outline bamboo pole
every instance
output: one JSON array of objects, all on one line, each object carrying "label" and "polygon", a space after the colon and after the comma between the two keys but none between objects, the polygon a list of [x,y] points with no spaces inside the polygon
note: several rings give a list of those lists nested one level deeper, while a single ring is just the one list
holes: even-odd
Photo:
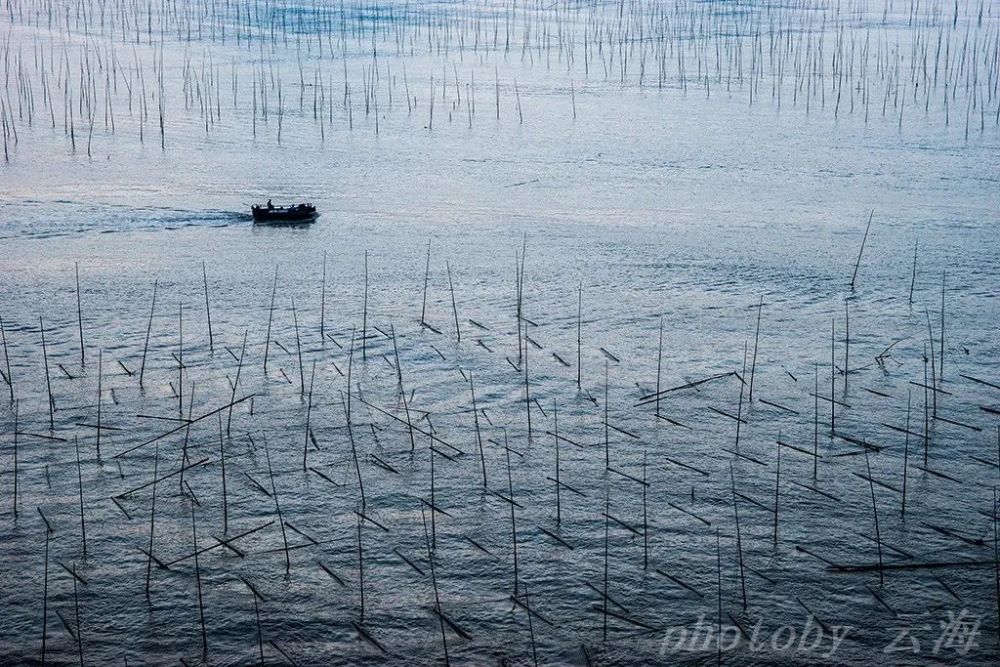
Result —
[{"label": "bamboo pole", "polygon": [[48,405],[50,421],[50,431],[54,431],[54,401],[52,393],[46,343],[45,338],[45,333],[43,321],[40,315],[39,322],[42,343],[43,357],[45,370],[48,399]]},{"label": "bamboo pole", "polygon": [[79,331],[81,366],[85,365],[85,350],[83,332],[81,298],[79,276],[79,265],[77,261],[75,264],[76,288],[78,319]]},{"label": "bamboo pole", "polygon": [[210,352],[214,353],[214,340],[212,326],[209,298],[209,292],[208,287],[206,266],[204,260],[202,261],[205,302],[209,336],[210,348]]},{"label": "bamboo pole", "polygon": [[267,364],[269,353],[269,347],[273,316],[277,282],[278,278],[278,268],[276,265],[272,289],[272,293],[270,302],[269,313],[263,363],[263,369],[266,376],[267,371]]},{"label": "bamboo pole", "polygon": [[143,387],[144,372],[147,355],[153,317],[155,310],[156,293],[157,289],[158,281],[154,279],[154,286],[151,306],[144,346],[139,380],[140,388]]}]

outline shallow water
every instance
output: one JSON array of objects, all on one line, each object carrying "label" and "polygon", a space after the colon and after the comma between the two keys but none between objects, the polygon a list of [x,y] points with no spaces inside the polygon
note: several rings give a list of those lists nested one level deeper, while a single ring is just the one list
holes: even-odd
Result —
[{"label": "shallow water", "polygon": [[[306,22],[262,51],[208,37],[165,37],[167,125],[161,151],[155,109],[138,142],[138,115],[128,117],[123,78],[115,95],[116,131],[105,130],[99,113],[89,158],[81,125],[75,153],[60,124],[18,125],[19,142],[1,172],[0,306],[17,409],[17,517],[14,513],[14,406],[3,402],[0,529],[1,659],[21,663],[44,660],[94,663],[247,663],[259,660],[256,588],[264,656],[272,664],[441,663],[445,654],[434,599],[457,628],[444,628],[450,659],[465,662],[541,663],[716,662],[720,607],[729,663],[926,663],[941,659],[990,665],[998,654],[992,499],[998,476],[1000,388],[997,375],[1000,175],[995,93],[966,137],[966,90],[956,94],[947,126],[940,106],[882,113],[833,112],[830,88],[814,95],[808,113],[787,79],[780,104],[763,82],[750,105],[747,82],[694,78],[695,45],[687,50],[686,75],[640,80],[634,59],[624,77],[604,76],[600,56],[561,61],[553,30],[573,28],[577,52],[591,26],[613,27],[620,6],[521,8],[512,48],[456,49],[511,7],[445,4],[350,8],[334,56],[315,57],[328,29]],[[954,29],[948,4],[932,26],[907,21],[911,6],[826,8],[677,4],[679,15],[727,23],[747,14],[833,44],[840,25],[858,41],[975,36],[982,49],[996,48],[997,5],[966,3]],[[323,214],[312,227],[288,229],[251,226],[246,204],[269,197],[313,201]],[[249,80],[270,73],[261,55],[285,77],[281,144],[273,111],[254,139]],[[200,106],[185,109],[184,68],[218,64],[219,115],[206,133]],[[335,114],[320,133],[308,92],[299,106],[298,59],[330,78]],[[67,36],[6,12],[9,43],[28,66],[36,39],[61,49]],[[377,34],[379,121],[363,112],[363,74],[374,66],[371,43],[350,30],[375,24],[389,31]],[[114,47],[124,63],[133,49],[91,28],[88,40],[74,29],[70,61]],[[885,564],[965,562],[973,565],[847,573],[829,566],[878,563],[880,543]],[[944,640],[949,614],[977,622],[974,646]],[[152,566],[145,596],[153,486],[157,477],[153,555],[170,569]],[[655,8],[621,5],[632,25],[663,20]],[[662,320],[661,389],[722,377],[662,395],[657,419],[654,404]],[[550,32],[549,48],[521,49],[525,26]],[[518,326],[516,263],[523,253],[523,345]],[[143,36],[135,52],[150,77],[154,50]],[[425,98],[444,71],[450,86],[436,91],[433,127]],[[409,113],[399,77],[404,66],[418,105]],[[483,455],[480,459],[468,376],[474,379]],[[798,643],[807,623],[822,630],[820,644]],[[233,61],[240,80],[237,103],[227,102]],[[342,101],[345,62],[352,94],[350,112]],[[556,497],[556,410],[562,490]],[[407,401],[400,400],[393,329]],[[208,650],[202,654],[199,580]],[[854,265],[874,209],[853,290]],[[494,79],[501,89],[500,119],[495,118]],[[832,656],[831,631],[846,631]],[[578,297],[581,381],[577,388]],[[359,638],[356,622],[383,647]],[[423,271],[431,243],[425,308]],[[225,513],[220,452],[226,460]]]}]

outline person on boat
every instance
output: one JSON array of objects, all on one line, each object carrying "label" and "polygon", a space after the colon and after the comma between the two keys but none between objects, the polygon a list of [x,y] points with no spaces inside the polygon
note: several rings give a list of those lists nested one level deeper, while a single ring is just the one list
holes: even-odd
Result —
[{"label": "person on boat", "polygon": [[270,198],[267,202],[267,207],[269,211],[275,210],[274,209],[274,207]]}]

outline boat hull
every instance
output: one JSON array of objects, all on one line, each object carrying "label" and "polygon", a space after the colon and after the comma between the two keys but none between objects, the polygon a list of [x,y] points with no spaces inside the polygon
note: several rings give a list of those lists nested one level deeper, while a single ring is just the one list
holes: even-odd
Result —
[{"label": "boat hull", "polygon": [[252,210],[252,215],[255,223],[260,224],[304,224],[314,222],[318,215],[316,208],[311,206],[302,206],[275,208],[270,208],[255,206]]}]

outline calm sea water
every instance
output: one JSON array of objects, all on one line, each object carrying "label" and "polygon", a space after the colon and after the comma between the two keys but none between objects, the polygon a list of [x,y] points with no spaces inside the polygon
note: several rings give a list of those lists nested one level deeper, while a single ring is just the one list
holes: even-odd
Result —
[{"label": "calm sea water", "polygon": [[[0,385],[0,661],[106,664],[216,663],[377,664],[445,662],[472,664],[717,663],[719,622],[725,663],[994,663],[998,650],[994,492],[998,477],[1000,151],[996,3],[943,3],[679,3],[189,4],[155,7],[37,2],[11,3],[3,11],[3,113],[14,122],[0,174],[0,307],[15,404]],[[267,199],[315,202],[322,216],[304,229],[252,226],[248,206]],[[895,569],[842,572],[837,566],[879,563]]]}]

